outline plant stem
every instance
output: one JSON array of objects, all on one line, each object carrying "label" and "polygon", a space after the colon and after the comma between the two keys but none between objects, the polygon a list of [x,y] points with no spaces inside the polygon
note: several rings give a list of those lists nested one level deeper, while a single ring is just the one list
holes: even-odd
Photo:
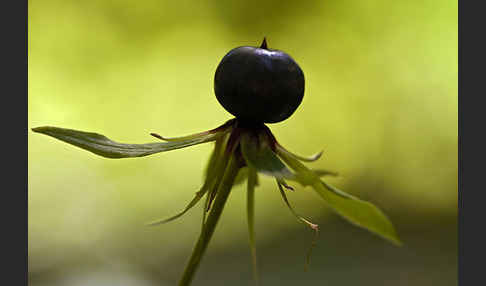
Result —
[{"label": "plant stem", "polygon": [[257,268],[256,245],[255,241],[254,218],[255,207],[254,200],[256,181],[257,174],[255,169],[249,168],[248,180],[247,187],[247,218],[248,224],[249,240],[252,259],[253,275],[254,281],[257,286],[259,282]]},{"label": "plant stem", "polygon": [[188,286],[191,282],[203,256],[211,238],[228,197],[239,169],[239,165],[233,152],[229,156],[229,161],[225,171],[214,202],[211,210],[190,258],[187,264],[182,277],[179,282],[179,286]]}]

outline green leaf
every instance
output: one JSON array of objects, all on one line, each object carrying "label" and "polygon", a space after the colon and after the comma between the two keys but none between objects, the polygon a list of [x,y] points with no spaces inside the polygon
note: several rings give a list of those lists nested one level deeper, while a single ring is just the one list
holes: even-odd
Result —
[{"label": "green leaf", "polygon": [[205,172],[207,180],[208,193],[206,199],[203,209],[202,225],[203,227],[206,219],[206,215],[210,208],[210,205],[215,196],[220,183],[227,165],[228,158],[225,154],[227,142],[229,135],[225,134],[225,135],[217,139],[215,143],[215,147],[212,153]]},{"label": "green leaf", "polygon": [[149,133],[154,137],[155,137],[164,141],[173,142],[177,142],[190,140],[205,136],[206,136],[212,133],[209,131],[206,131],[202,132],[185,136],[179,137],[168,138],[170,137],[164,137],[156,133]]},{"label": "green leaf", "polygon": [[217,192],[221,183],[222,177],[226,168],[228,163],[228,159],[223,152],[221,159],[217,163],[216,169],[217,171],[215,172],[216,176],[215,178],[209,187],[208,197],[209,199],[206,206],[206,211],[209,211],[211,207],[213,201],[217,194]]},{"label": "green leaf", "polygon": [[[220,163],[221,157],[224,151],[224,145],[225,139],[223,135],[216,140],[214,148],[207,165],[205,174],[205,178],[204,183],[200,190],[196,194],[192,201],[180,212],[175,215],[165,219],[157,220],[153,222],[146,224],[152,226],[163,224],[169,222],[178,218],[183,215],[199,202],[199,201],[207,192],[213,185],[214,187],[214,183],[218,178],[218,172],[220,172],[219,177],[222,177],[222,172],[225,171],[217,168]],[[203,220],[204,224],[205,215],[206,211],[204,211]]]},{"label": "green leaf", "polygon": [[294,158],[295,159],[306,162],[312,162],[316,161],[322,156],[323,152],[324,151],[321,151],[315,154],[308,157],[298,155],[293,153],[289,151],[279,144],[276,144],[277,152],[282,152]]},{"label": "green leaf", "polygon": [[[282,151],[281,149],[277,149],[277,153],[280,158],[282,158],[287,165],[296,172],[294,177],[289,179],[291,180],[299,182],[301,185],[306,186],[312,185],[317,182],[321,181],[319,177],[327,175],[337,175],[337,173],[325,170],[312,170],[308,168],[292,156],[287,153]],[[344,193],[338,190],[338,194],[342,194]]]},{"label": "green leaf", "polygon": [[306,270],[310,262],[310,258],[313,249],[316,244],[316,241],[318,236],[319,230],[318,225],[313,223],[301,216],[293,209],[288,200],[284,190],[282,186],[286,183],[282,181],[277,179],[277,184],[282,197],[289,209],[295,217],[315,231],[315,235],[310,248],[309,249],[307,254],[306,265]]},{"label": "green leaf", "polygon": [[224,152],[226,148],[226,143],[228,138],[228,134],[224,134],[224,135],[218,138],[215,142],[214,148],[209,159],[204,172],[205,176],[205,177],[209,177],[213,178],[215,177],[217,172],[221,172],[222,171],[218,169],[218,165],[220,161],[223,157]]},{"label": "green leaf", "polygon": [[206,193],[207,189],[206,185],[203,185],[203,186],[200,191],[198,191],[192,201],[180,212],[175,215],[165,219],[157,220],[146,224],[149,226],[154,226],[166,223],[176,219],[182,216],[183,215],[194,206],[195,206],[204,195]]},{"label": "green leaf", "polygon": [[[388,240],[398,246],[401,246],[402,244],[391,222],[381,210],[369,202],[361,200],[350,195],[346,198],[337,194],[337,189],[323,182],[314,184],[314,188],[321,197],[339,214],[353,224],[366,229]],[[345,193],[339,190],[343,195]]]},{"label": "green leaf", "polygon": [[178,285],[183,286],[189,286],[205,252],[218,222],[233,185],[234,180],[237,175],[239,167],[238,162],[234,157],[234,154],[231,153],[228,159],[224,173],[218,188],[217,195],[215,199],[214,204],[210,212],[202,230],[198,240],[194,248],[191,256],[187,264],[181,279]]},{"label": "green leaf", "polygon": [[215,140],[223,134],[221,133],[209,134],[193,139],[175,142],[136,144],[126,144],[113,141],[102,135],[96,133],[86,132],[69,129],[45,126],[31,129],[35,132],[41,133],[55,138],[78,147],[107,158],[119,158],[140,157],[162,152],[178,149]]},{"label": "green leaf", "polygon": [[243,134],[240,142],[241,148],[242,153],[245,160],[249,166],[264,174],[275,177],[281,179],[285,178],[290,179],[294,177],[293,174],[277,156],[272,150],[268,144],[265,140],[256,140],[258,139],[249,135],[251,134]]},{"label": "green leaf", "polygon": [[289,209],[295,217],[307,225],[311,228],[316,231],[318,231],[318,225],[311,222],[301,216],[295,212],[295,211],[290,204],[286,196],[285,191],[284,191],[282,182],[279,180],[277,180],[277,184],[279,188],[281,194],[284,201],[288,207]]},{"label": "green leaf", "polygon": [[340,175],[336,172],[322,169],[311,169],[313,173],[320,177],[328,176],[332,176],[335,177]]},{"label": "green leaf", "polygon": [[296,176],[296,180],[303,185],[311,185],[321,198],[339,215],[353,224],[368,230],[380,236],[397,245],[402,244],[391,222],[381,210],[369,202],[361,200],[334,187],[320,180],[320,178],[300,162],[284,153],[280,152],[279,155],[293,170],[297,172]]},{"label": "green leaf", "polygon": [[249,236],[249,240],[252,258],[253,272],[255,282],[258,284],[257,260],[256,251],[255,233],[254,226],[254,214],[255,210],[254,205],[254,195],[255,189],[257,182],[257,175],[256,170],[252,168],[248,168],[248,172],[247,195],[247,215]]},{"label": "green leaf", "polygon": [[228,128],[232,126],[235,120],[231,119],[222,125],[218,127],[211,130],[206,131],[189,135],[180,137],[174,137],[172,138],[164,137],[156,133],[149,133],[153,136],[159,139],[166,141],[175,141],[173,142],[181,141],[185,141],[194,139],[204,137],[208,135],[224,131]]}]

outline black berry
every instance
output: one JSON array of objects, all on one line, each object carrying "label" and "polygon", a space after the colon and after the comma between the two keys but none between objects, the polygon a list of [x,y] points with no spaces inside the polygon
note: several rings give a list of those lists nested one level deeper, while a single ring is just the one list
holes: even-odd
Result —
[{"label": "black berry", "polygon": [[244,46],[233,49],[224,56],[217,68],[215,75],[215,93],[219,103],[239,120],[260,123],[274,123],[282,121],[291,116],[300,104],[304,95],[304,74],[296,62],[286,53],[278,50],[268,49],[265,38],[260,47]]}]

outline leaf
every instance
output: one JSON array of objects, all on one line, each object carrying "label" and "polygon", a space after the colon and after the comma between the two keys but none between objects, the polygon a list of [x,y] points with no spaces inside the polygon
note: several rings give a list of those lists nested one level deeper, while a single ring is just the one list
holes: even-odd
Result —
[{"label": "leaf", "polygon": [[237,175],[239,167],[238,162],[234,157],[234,153],[230,153],[226,169],[220,185],[219,184],[217,195],[214,202],[214,205],[211,210],[205,223],[198,240],[195,246],[181,278],[178,285],[183,286],[189,286],[205,252],[215,229],[228,198],[234,181]]},{"label": "leaf", "polygon": [[215,143],[215,147],[212,153],[205,172],[207,179],[208,185],[208,192],[205,204],[204,203],[203,213],[202,224],[203,228],[206,219],[206,215],[210,207],[211,203],[215,196],[221,180],[224,174],[228,160],[227,156],[225,156],[226,145],[229,135],[225,135],[217,139]]},{"label": "leaf", "polygon": [[254,197],[255,187],[257,183],[257,175],[256,170],[252,168],[248,168],[247,199],[247,215],[249,236],[249,240],[251,253],[252,257],[253,273],[256,284],[258,284],[257,260],[256,251],[255,233],[254,226],[254,214],[255,210],[254,205]]},{"label": "leaf", "polygon": [[[294,178],[290,178],[290,180],[296,181],[300,183],[301,185],[306,186],[312,185],[316,182],[320,182],[320,176],[331,175],[338,174],[333,172],[324,170],[311,170],[301,163],[298,160],[279,149],[277,149],[277,153],[290,168],[294,170],[295,174]],[[344,193],[339,191],[338,193]]]},{"label": "leaf", "polygon": [[293,174],[277,156],[271,149],[267,142],[264,140],[259,141],[255,138],[246,133],[242,134],[241,143],[241,150],[244,158],[248,165],[258,171],[267,175],[275,177],[280,179],[287,178],[289,179],[294,177]]},{"label": "leaf", "polygon": [[236,120],[232,119],[222,125],[218,127],[211,130],[206,131],[180,137],[174,137],[172,138],[164,137],[156,133],[151,133],[149,134],[159,139],[166,141],[175,141],[173,142],[181,141],[185,141],[199,138],[204,137],[208,135],[223,131],[230,127],[234,122]]},{"label": "leaf", "polygon": [[366,229],[388,240],[398,246],[401,246],[402,244],[391,222],[381,210],[369,202],[361,200],[350,195],[346,198],[337,194],[337,189],[323,182],[314,184],[314,188],[323,199],[339,214],[353,224]]},{"label": "leaf", "polygon": [[[209,160],[206,168],[205,177],[204,183],[200,190],[196,194],[192,201],[180,212],[175,215],[165,219],[157,220],[146,225],[153,226],[163,224],[169,222],[178,218],[184,214],[199,202],[199,201],[207,192],[213,184],[213,182],[217,179],[218,175],[218,170],[217,166],[222,153],[222,149],[224,149],[224,136],[217,138],[215,146]],[[204,222],[206,210],[203,216],[203,224]]]},{"label": "leaf", "polygon": [[277,184],[278,186],[283,199],[286,204],[295,217],[296,217],[301,221],[310,227],[314,230],[318,231],[318,225],[311,222],[301,216],[295,212],[295,211],[290,204],[286,196],[285,191],[284,191],[282,182],[279,180],[277,180]]},{"label": "leaf", "polygon": [[320,177],[329,176],[333,176],[335,177],[340,175],[336,172],[322,169],[311,169],[312,172],[316,174],[316,175]]},{"label": "leaf", "polygon": [[277,182],[282,186],[288,190],[293,191],[295,191],[295,189],[289,185],[282,179],[277,179]]},{"label": "leaf", "polygon": [[216,176],[213,181],[209,188],[209,190],[208,195],[209,199],[206,206],[206,211],[209,211],[211,207],[213,201],[217,194],[217,192],[221,183],[222,178],[224,170],[227,168],[228,160],[227,155],[226,157],[224,152],[221,156],[221,160],[218,161],[216,167],[217,171],[215,172]]},{"label": "leaf", "polygon": [[318,225],[311,222],[306,219],[298,214],[296,212],[292,207],[289,202],[282,186],[286,183],[277,179],[277,184],[282,197],[289,209],[295,217],[315,231],[315,235],[310,248],[307,254],[306,265],[306,270],[310,262],[310,258],[313,249],[316,244],[316,241],[318,236],[319,230]]},{"label": "leaf", "polygon": [[279,144],[276,144],[276,146],[277,150],[286,154],[294,158],[295,159],[306,162],[312,162],[316,161],[322,156],[323,152],[324,151],[321,151],[315,154],[308,157],[298,155],[293,153],[289,151]]},{"label": "leaf", "polygon": [[111,140],[104,136],[96,133],[87,132],[55,127],[44,126],[31,129],[35,132],[41,133],[55,138],[106,158],[121,158],[140,157],[158,153],[182,148],[215,140],[223,134],[220,133],[210,134],[193,139],[183,141],[162,143],[130,144],[119,143]]},{"label": "leaf", "polygon": [[149,133],[154,137],[155,137],[164,141],[173,142],[178,142],[183,141],[190,140],[206,136],[212,133],[209,131],[206,131],[181,137],[175,137],[171,138],[167,137],[164,137],[156,133]]},{"label": "leaf", "polygon": [[397,245],[402,244],[391,222],[381,210],[369,202],[361,200],[334,187],[320,180],[319,177],[301,163],[284,153],[280,152],[279,154],[284,161],[296,172],[296,180],[303,185],[311,185],[321,198],[339,215],[353,224],[366,229],[380,236]]},{"label": "leaf", "polygon": [[218,138],[215,142],[215,144],[212,152],[207,164],[204,173],[206,178],[207,177],[215,177],[215,173],[218,171],[217,167],[219,162],[221,159],[223,154],[226,147],[227,138],[227,134],[224,134],[224,135]]},{"label": "leaf", "polygon": [[204,184],[200,191],[198,191],[192,201],[180,212],[175,215],[165,219],[157,220],[146,224],[149,226],[154,226],[166,223],[176,219],[182,216],[183,215],[194,206],[198,203],[201,198],[203,197],[207,190],[207,188]]},{"label": "leaf", "polygon": [[206,221],[207,213],[207,207],[209,204],[210,197],[209,192],[206,196],[206,198],[205,202],[203,206],[203,213],[201,227],[201,231],[205,230],[204,229],[204,226]]}]

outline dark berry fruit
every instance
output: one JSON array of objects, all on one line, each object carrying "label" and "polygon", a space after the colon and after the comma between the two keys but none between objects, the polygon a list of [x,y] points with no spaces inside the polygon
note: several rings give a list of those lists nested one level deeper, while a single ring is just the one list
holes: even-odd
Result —
[{"label": "dark berry fruit", "polygon": [[296,62],[286,53],[278,50],[268,49],[265,38],[260,47],[243,46],[232,50],[224,56],[217,68],[215,75],[215,93],[219,103],[239,120],[260,123],[274,123],[282,121],[291,116],[300,104],[304,95],[304,74]]}]

